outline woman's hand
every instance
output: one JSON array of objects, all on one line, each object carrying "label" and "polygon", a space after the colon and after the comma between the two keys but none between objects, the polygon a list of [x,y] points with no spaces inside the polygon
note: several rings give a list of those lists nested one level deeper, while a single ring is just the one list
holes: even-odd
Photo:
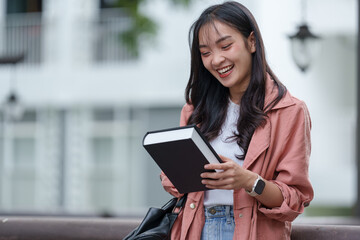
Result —
[{"label": "woman's hand", "polygon": [[[202,179],[203,178],[202,182],[207,188],[212,189],[232,189],[234,190],[242,188],[250,192],[252,191],[252,188],[257,178],[257,174],[248,170],[244,169],[238,164],[232,160],[223,156],[220,156],[224,163],[216,164],[209,164],[205,165],[204,169],[223,170],[216,172],[206,172],[201,174]],[[263,193],[255,197],[256,199],[264,205],[269,208],[280,207],[284,199],[282,194],[278,186],[271,182],[264,179],[265,183],[265,187]]]},{"label": "woman's hand", "polygon": [[223,161],[223,163],[217,164],[207,164],[204,168],[208,170],[223,170],[216,172],[205,172],[201,174],[202,179],[203,178],[202,182],[207,188],[212,189],[237,189],[244,188],[251,192],[253,184],[257,178],[257,174],[254,173],[248,170],[243,169],[239,164],[230,159],[220,155],[220,157]]}]

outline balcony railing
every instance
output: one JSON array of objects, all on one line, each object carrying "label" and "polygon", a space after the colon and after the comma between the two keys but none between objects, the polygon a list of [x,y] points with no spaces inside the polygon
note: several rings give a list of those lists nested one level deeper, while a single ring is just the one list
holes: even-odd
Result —
[{"label": "balcony railing", "polygon": [[131,25],[131,20],[122,9],[116,8],[112,8],[110,9],[102,9],[99,14],[99,18],[95,26],[95,52],[94,59],[96,63],[117,62],[125,61],[130,60],[135,58],[134,54],[133,54],[122,44],[121,39],[121,35],[124,31],[128,30]]},{"label": "balcony railing", "polygon": [[[67,32],[77,34],[70,37],[78,40],[82,37],[81,41],[86,45],[89,40],[89,35],[93,40],[87,49],[82,47],[77,48],[77,56],[86,56],[91,59],[83,59],[87,62],[102,63],[113,63],[122,62],[134,59],[135,55],[124,46],[121,41],[121,34],[128,30],[131,25],[131,20],[123,9],[115,8],[110,9],[101,9],[97,18],[90,23],[90,28],[75,24],[76,30]],[[5,22],[0,32],[2,31],[2,39],[0,42],[0,56],[11,56],[25,54],[23,63],[29,65],[36,65],[42,63],[50,53],[42,52],[61,47],[72,47],[58,43],[59,36],[43,37],[47,34],[56,34],[58,31],[51,30],[51,32],[44,32],[50,29],[50,23],[46,22],[41,13],[17,13],[6,15]],[[52,24],[51,28],[58,28],[62,24]],[[51,42],[43,42],[50,39],[54,40]],[[52,56],[58,56],[53,54],[49,57],[54,60]],[[44,44],[50,47],[44,48]],[[56,51],[64,51],[62,49]]]},{"label": "balcony railing", "polygon": [[41,13],[24,13],[20,14],[9,14],[6,16],[5,25],[3,36],[3,45],[1,50],[1,55],[10,56],[22,54],[26,55],[23,62],[26,64],[37,64],[41,63],[42,59],[42,33],[43,35],[42,26],[42,20]]}]

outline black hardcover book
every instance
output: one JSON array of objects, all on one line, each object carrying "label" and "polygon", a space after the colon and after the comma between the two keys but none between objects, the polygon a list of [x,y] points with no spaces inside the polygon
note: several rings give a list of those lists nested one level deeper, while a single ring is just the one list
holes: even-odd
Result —
[{"label": "black hardcover book", "polygon": [[144,136],[143,145],[146,150],[180,193],[186,193],[207,190],[207,188],[201,182],[202,178],[200,176],[201,173],[207,171],[214,171],[212,170],[205,170],[203,165],[210,163],[220,163],[222,162],[220,158],[199,130],[194,124],[189,126],[181,127],[149,132]]}]

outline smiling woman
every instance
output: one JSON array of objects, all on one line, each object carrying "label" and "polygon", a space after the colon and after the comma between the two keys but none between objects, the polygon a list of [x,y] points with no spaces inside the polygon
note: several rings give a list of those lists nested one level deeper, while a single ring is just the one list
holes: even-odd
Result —
[{"label": "smiling woman", "polygon": [[206,69],[225,87],[229,88],[230,94],[230,99],[235,103],[239,104],[242,96],[246,90],[251,78],[251,70],[252,58],[251,54],[255,52],[255,40],[253,32],[246,40],[242,34],[235,29],[225,24],[215,20],[212,24],[207,24],[200,29],[199,36],[199,46],[202,61]]},{"label": "smiling woman", "polygon": [[[309,204],[313,197],[313,191],[308,175],[308,168],[311,145],[310,138],[311,120],[305,103],[292,96],[278,79],[267,64],[262,38],[256,22],[249,10],[239,3],[230,1],[223,4],[211,6],[205,10],[192,26],[190,30],[191,54],[191,66],[190,77],[185,91],[186,103],[181,113],[181,125],[196,124],[221,158],[223,163],[205,165],[202,183],[210,190],[189,193],[185,208],[173,226],[171,239],[290,239],[291,223]],[[162,183],[165,189],[175,196],[182,196],[162,172]],[[205,172],[205,169],[222,171]]]}]

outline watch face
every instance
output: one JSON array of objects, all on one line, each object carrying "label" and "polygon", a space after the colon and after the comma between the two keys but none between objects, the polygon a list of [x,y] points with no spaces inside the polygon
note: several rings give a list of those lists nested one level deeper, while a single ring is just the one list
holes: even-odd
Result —
[{"label": "watch face", "polygon": [[258,194],[259,196],[263,191],[265,186],[265,182],[263,180],[259,179],[257,182],[256,186],[254,190],[254,192]]}]

